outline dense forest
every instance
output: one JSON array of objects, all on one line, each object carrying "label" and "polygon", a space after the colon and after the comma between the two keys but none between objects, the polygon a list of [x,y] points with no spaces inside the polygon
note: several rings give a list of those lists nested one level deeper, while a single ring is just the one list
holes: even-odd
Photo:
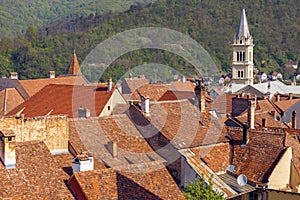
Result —
[{"label": "dense forest", "polygon": [[[258,1],[216,0],[161,0],[155,3],[143,4],[135,4],[127,11],[115,13],[110,11],[100,15],[91,14],[85,17],[81,17],[62,23],[54,23],[39,29],[33,26],[29,26],[24,34],[20,34],[15,37],[5,36],[0,41],[0,72],[4,75],[8,75],[10,71],[18,71],[22,79],[29,78],[46,77],[49,70],[54,70],[59,74],[66,73],[75,48],[80,63],[98,43],[120,32],[139,27],[163,27],[173,29],[188,35],[201,44],[210,54],[222,73],[230,71],[232,52],[231,44],[238,27],[242,8],[246,8],[247,17],[250,31],[254,38],[254,61],[258,69],[268,73],[273,70],[281,71],[287,79],[296,71],[292,70],[287,71],[283,66],[286,61],[300,61],[300,0],[262,0]],[[122,56],[114,62],[107,71],[106,76],[112,76],[117,79],[131,67],[147,63],[159,63],[171,66],[188,75],[193,75],[192,67],[187,61],[166,51],[145,49],[134,51]]]},{"label": "dense forest", "polygon": [[27,27],[32,25],[37,27],[41,27],[44,25],[52,23],[60,23],[65,21],[82,17],[86,17],[90,15],[90,14],[97,15],[105,13],[109,11],[112,12],[116,12],[123,11],[128,9],[137,2],[144,3],[148,3],[154,0],[116,0],[112,1],[108,0],[67,0],[63,1],[59,0],[0,0],[0,36],[7,35],[25,33]]}]

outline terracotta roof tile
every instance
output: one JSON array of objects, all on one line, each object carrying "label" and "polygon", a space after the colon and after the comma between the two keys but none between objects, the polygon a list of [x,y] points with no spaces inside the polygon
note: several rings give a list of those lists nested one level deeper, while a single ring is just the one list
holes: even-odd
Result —
[{"label": "terracotta roof tile", "polygon": [[130,97],[131,99],[138,100],[140,99],[140,94],[139,96],[138,92],[142,95],[149,98],[151,100],[153,100],[158,101],[162,96],[168,89],[169,88],[163,85],[145,84],[137,88],[136,89]]},{"label": "terracotta roof tile", "polygon": [[[183,195],[166,168],[161,164],[154,162],[151,163],[146,163],[139,165],[131,165],[132,172],[110,169],[94,171],[80,172],[75,173],[69,182],[76,195],[82,192],[87,199],[184,199]],[[141,173],[138,171],[141,167],[145,170]]]},{"label": "terracotta roof tile", "polygon": [[293,99],[289,100],[286,100],[273,103],[283,112],[285,112],[287,110],[296,103],[300,100],[300,99]]},{"label": "terracotta roof tile", "polygon": [[[84,151],[88,151],[98,159],[102,161],[107,165],[113,167],[123,165],[123,164],[134,163],[148,162],[152,160],[164,160],[156,154],[131,121],[125,113],[121,115],[118,115],[106,117],[101,117],[97,119],[88,119],[72,120],[70,123],[70,141],[77,150],[77,152]],[[115,142],[117,145],[117,160],[113,158],[111,142]]]},{"label": "terracotta roof tile", "polygon": [[113,91],[109,92],[106,91],[107,88],[98,88],[89,86],[55,85],[48,85],[28,100],[20,105],[6,115],[16,115],[21,109],[26,108],[21,112],[27,117],[41,116],[48,115],[52,115],[65,114],[70,116],[68,117],[78,117],[78,108],[82,107],[90,109],[91,117],[95,116],[99,116],[104,107],[111,96]]},{"label": "terracotta roof tile", "polygon": [[122,93],[124,94],[128,94],[133,93],[137,89],[143,86],[144,85],[149,83],[149,81],[145,78],[125,78],[121,85],[122,85]]},{"label": "terracotta roof tile", "polygon": [[82,76],[59,76],[61,77],[53,78],[47,78],[37,79],[21,80],[19,81],[20,83],[29,95],[29,96],[33,96],[35,94],[43,88],[48,85],[53,84],[75,85],[81,85],[86,84],[88,83],[84,77]]},{"label": "terracotta roof tile", "polygon": [[216,173],[225,172],[230,163],[230,144],[228,143],[220,143],[210,146],[203,146],[192,148],[191,149],[193,153],[204,161],[210,169],[211,169]]},{"label": "terracotta roof tile", "polygon": [[[211,117],[207,112],[201,114],[196,107],[192,105],[189,101],[185,100],[179,102],[168,102],[154,103],[150,105],[150,121],[147,121],[145,117],[141,114],[139,114],[139,111],[134,109],[130,109],[130,115],[134,123],[139,126],[146,128],[141,129],[143,135],[149,136],[157,134],[158,132],[162,134],[172,145],[179,149],[199,146],[205,144],[212,144],[223,141],[227,141],[224,130],[223,123],[224,125],[224,120],[216,120]],[[151,123],[152,128],[148,126]]]},{"label": "terracotta roof tile", "polygon": [[235,167],[234,174],[243,174],[247,176],[248,180],[252,181],[256,183],[266,183],[274,168],[287,148],[283,146],[284,142],[284,133],[279,129],[276,131],[264,131],[262,130],[248,131],[249,142],[245,145],[241,145],[242,131],[241,129],[236,129],[229,132],[230,135],[233,139],[233,148],[232,163]]},{"label": "terracotta roof tile", "polygon": [[187,91],[194,92],[195,86],[191,81],[181,82],[183,81],[173,81],[172,83],[171,81],[170,89],[176,91]]},{"label": "terracotta roof tile", "polygon": [[0,198],[27,199],[73,199],[73,197],[66,185],[64,181],[68,179],[69,176],[61,169],[43,142],[35,141],[27,142],[17,143],[16,150],[16,168],[7,170],[1,163],[0,168],[0,174],[1,178],[0,187]]},{"label": "terracotta roof tile", "polygon": [[228,114],[230,114],[232,111],[232,98],[233,98],[237,95],[233,94],[220,94],[214,101],[213,99],[212,105],[213,109],[215,109],[217,113]]}]

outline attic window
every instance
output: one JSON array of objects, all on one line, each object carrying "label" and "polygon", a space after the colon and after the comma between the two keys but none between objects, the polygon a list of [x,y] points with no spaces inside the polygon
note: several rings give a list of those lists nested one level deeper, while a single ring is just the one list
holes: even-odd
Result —
[{"label": "attic window", "polygon": [[8,137],[8,141],[12,141],[12,137]]},{"label": "attic window", "polygon": [[107,107],[110,112],[110,106]]}]

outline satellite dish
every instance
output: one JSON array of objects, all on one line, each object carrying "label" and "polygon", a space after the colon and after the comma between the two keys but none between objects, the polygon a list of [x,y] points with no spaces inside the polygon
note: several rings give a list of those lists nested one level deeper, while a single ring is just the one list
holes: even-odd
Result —
[{"label": "satellite dish", "polygon": [[241,186],[243,186],[247,184],[247,177],[244,175],[242,174],[238,176],[237,179],[237,183]]}]

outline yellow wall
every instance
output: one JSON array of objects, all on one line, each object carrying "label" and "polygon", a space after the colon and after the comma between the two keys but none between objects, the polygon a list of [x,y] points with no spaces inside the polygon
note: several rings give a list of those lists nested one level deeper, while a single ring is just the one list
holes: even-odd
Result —
[{"label": "yellow wall", "polygon": [[291,172],[290,185],[292,192],[298,192],[297,186],[300,184],[300,177],[298,172],[295,166],[292,162],[291,160]]},{"label": "yellow wall", "polygon": [[292,151],[291,147],[289,147],[284,154],[273,171],[269,178],[269,184],[268,188],[275,189],[285,188],[290,182],[291,167]]},{"label": "yellow wall", "polygon": [[[126,102],[120,93],[117,89],[115,89],[112,95],[107,103],[103,109],[100,115],[100,117],[107,116],[111,115],[111,114],[113,110],[117,104],[126,104]],[[110,106],[110,110],[108,110],[108,106]]]},{"label": "yellow wall", "polygon": [[29,118],[15,117],[0,117],[0,130],[12,130],[16,135],[16,142],[21,142],[26,141],[37,140],[44,141],[50,151],[59,150],[68,150],[69,129],[69,125],[67,116],[44,116],[42,117]]},{"label": "yellow wall", "polygon": [[271,200],[299,200],[300,198],[300,194],[296,194],[285,192],[280,191],[276,191],[268,190],[268,199]]}]

